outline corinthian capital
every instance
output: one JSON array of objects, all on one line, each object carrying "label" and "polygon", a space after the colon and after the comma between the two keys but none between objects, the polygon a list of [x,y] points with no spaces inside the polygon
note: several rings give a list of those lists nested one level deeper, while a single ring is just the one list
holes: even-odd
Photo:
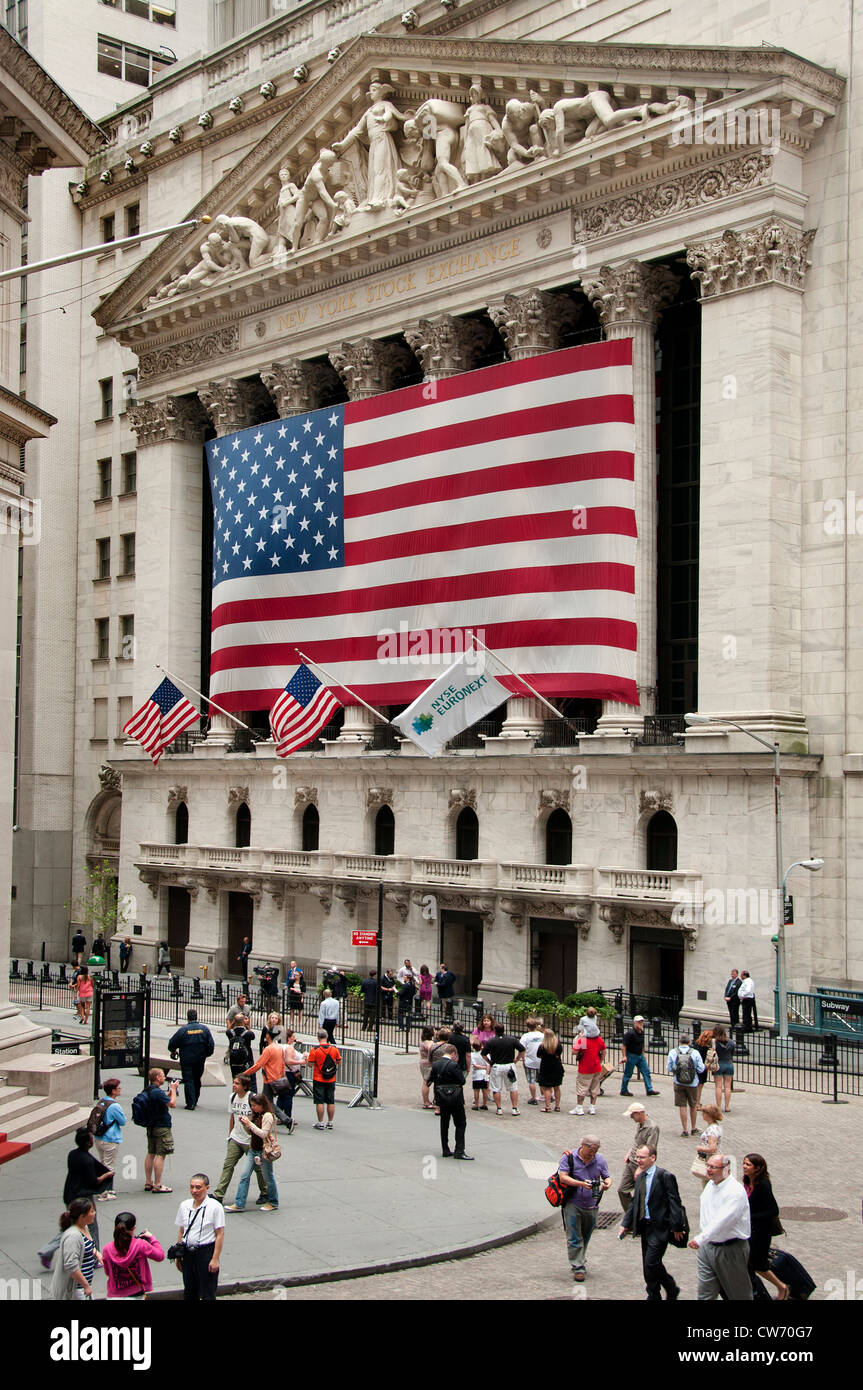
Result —
[{"label": "corinthian capital", "polygon": [[398,343],[377,341],[366,338],[353,343],[345,342],[329,353],[331,363],[342,379],[351,400],[365,399],[392,390],[397,383],[397,379],[411,365],[411,354],[407,347]]},{"label": "corinthian capital", "polygon": [[255,424],[262,406],[270,406],[261,382],[228,378],[221,380],[213,380],[198,389],[197,394],[218,435],[225,435]]},{"label": "corinthian capital", "polygon": [[503,300],[489,305],[488,313],[503,339],[510,359],[515,360],[559,349],[564,329],[572,327],[579,319],[582,308],[567,296],[551,294],[534,289],[518,295],[506,295]]},{"label": "corinthian capital", "polygon": [[199,442],[203,440],[206,421],[198,401],[193,398],[168,396],[157,400],[146,400],[129,407],[128,417],[131,427],[136,434],[139,448],[158,443],[169,441]]},{"label": "corinthian capital", "polygon": [[647,265],[632,259],[616,267],[602,266],[596,277],[583,283],[584,292],[593,305],[605,330],[638,322],[655,325],[661,313],[675,298],[679,287],[679,279],[665,267]]},{"label": "corinthian capital", "polygon": [[276,406],[280,419],[303,413],[331,404],[339,395],[339,379],[337,373],[325,364],[309,362],[293,358],[289,358],[282,361],[273,362],[269,369],[260,372],[261,379]]},{"label": "corinthian capital", "polygon": [[799,291],[803,291],[806,272],[811,264],[809,253],[815,234],[814,230],[805,232],[778,218],[771,218],[757,227],[744,232],[727,231],[718,237],[690,244],[685,258],[700,286],[702,298],[710,298],[736,290],[747,289],[764,283],[777,283]]},{"label": "corinthian capital", "polygon": [[403,329],[405,339],[421,364],[426,378],[448,377],[471,369],[480,353],[487,345],[491,337],[491,325],[477,320],[459,320],[448,313],[432,319],[421,319]]}]

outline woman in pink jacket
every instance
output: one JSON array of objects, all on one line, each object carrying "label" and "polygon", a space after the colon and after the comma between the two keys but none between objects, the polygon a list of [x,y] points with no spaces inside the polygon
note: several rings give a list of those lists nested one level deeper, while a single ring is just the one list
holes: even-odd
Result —
[{"label": "woman in pink jacket", "polygon": [[105,1246],[102,1252],[105,1273],[107,1277],[107,1298],[144,1298],[152,1289],[152,1278],[149,1267],[150,1259],[160,1263],[166,1256],[158,1240],[147,1230],[135,1236],[136,1217],[131,1212],[121,1212],[116,1217],[112,1241]]}]

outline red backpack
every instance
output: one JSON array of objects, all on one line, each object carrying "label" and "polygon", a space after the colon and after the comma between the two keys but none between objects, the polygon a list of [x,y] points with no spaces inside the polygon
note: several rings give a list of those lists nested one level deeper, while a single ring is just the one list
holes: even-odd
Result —
[{"label": "red backpack", "polygon": [[[571,1189],[562,1183],[560,1171],[556,1170],[548,1179],[545,1189],[545,1197],[553,1207],[558,1208],[563,1206]],[[567,1150],[564,1155],[569,1159],[570,1176],[574,1176],[572,1169],[572,1151]]]}]

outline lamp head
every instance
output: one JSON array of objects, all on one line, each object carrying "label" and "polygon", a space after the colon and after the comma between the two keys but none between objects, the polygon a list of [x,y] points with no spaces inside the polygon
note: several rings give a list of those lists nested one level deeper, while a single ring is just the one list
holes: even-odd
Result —
[{"label": "lamp head", "polygon": [[707,724],[711,722],[711,717],[692,712],[684,715],[684,721],[687,726],[694,726]]},{"label": "lamp head", "polygon": [[820,870],[824,865],[824,860],[820,858],[814,858],[802,861],[801,862],[801,866],[812,872]]}]

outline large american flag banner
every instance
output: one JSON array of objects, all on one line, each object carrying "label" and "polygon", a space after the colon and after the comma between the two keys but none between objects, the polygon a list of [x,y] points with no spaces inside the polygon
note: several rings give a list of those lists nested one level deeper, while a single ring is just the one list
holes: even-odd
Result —
[{"label": "large american flag banner", "polygon": [[470,630],[545,696],[608,698],[636,705],[634,449],[631,339],[566,349],[253,427],[207,443],[214,510],[211,694],[232,712],[271,708],[301,652],[325,669],[328,686],[349,703],[348,686],[372,704],[407,704],[470,646]]}]

